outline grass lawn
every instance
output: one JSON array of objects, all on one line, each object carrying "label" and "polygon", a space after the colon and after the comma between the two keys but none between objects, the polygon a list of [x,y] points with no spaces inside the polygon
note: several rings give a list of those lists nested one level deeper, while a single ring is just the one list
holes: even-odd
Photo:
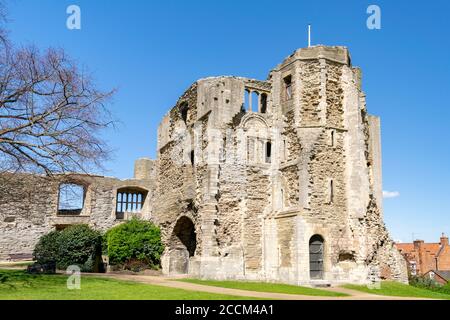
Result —
[{"label": "grass lawn", "polygon": [[252,298],[191,291],[185,290],[118,280],[89,276],[81,277],[81,290],[68,290],[66,284],[67,276],[61,275],[28,275],[24,271],[0,270],[0,300],[136,300],[218,300],[220,299],[229,300],[233,299],[238,300],[247,300]]},{"label": "grass lawn", "polygon": [[362,285],[345,285],[344,288],[352,289],[372,294],[389,296],[410,297],[416,297],[436,299],[445,299],[450,300],[450,295],[436,292],[429,290],[416,287],[395,282],[390,282],[386,281],[381,283],[381,289],[370,289],[366,286]]},{"label": "grass lawn", "polygon": [[277,293],[294,294],[314,296],[329,296],[331,297],[348,296],[347,294],[312,288],[292,285],[273,283],[258,282],[240,281],[218,281],[210,280],[188,279],[179,279],[175,281],[180,281],[211,286],[212,286],[252,291]]}]

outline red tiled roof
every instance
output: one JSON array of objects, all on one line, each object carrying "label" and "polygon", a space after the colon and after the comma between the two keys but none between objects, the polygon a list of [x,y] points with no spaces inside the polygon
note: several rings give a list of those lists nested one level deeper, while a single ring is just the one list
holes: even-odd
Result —
[{"label": "red tiled roof", "polygon": [[414,250],[414,244],[410,243],[397,243],[394,245],[398,248],[397,249],[402,251],[406,253],[408,253]]},{"label": "red tiled roof", "polygon": [[[426,251],[428,251],[433,254],[437,254],[440,250],[441,246],[440,247],[440,243],[422,243],[421,247]],[[396,243],[395,246],[404,253],[410,253],[415,250],[414,244],[412,243]]]}]

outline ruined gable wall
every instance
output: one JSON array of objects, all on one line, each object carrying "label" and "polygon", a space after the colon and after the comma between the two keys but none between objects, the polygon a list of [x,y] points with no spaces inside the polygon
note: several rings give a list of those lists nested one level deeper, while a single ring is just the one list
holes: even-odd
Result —
[{"label": "ruined gable wall", "polygon": [[[194,129],[197,119],[197,84],[194,84],[181,96],[177,103],[169,112],[165,117],[159,128],[158,154],[156,183],[157,187],[155,196],[154,215],[155,222],[161,227],[163,241],[166,245],[170,245],[170,239],[172,235],[172,231],[179,217],[185,215],[191,218],[196,226],[196,216],[198,205],[195,200],[196,198],[196,183],[194,177],[194,168],[191,163],[191,151],[194,150],[194,142],[195,136]],[[187,108],[184,120],[183,118],[183,108]],[[198,155],[194,153],[194,157]]]},{"label": "ruined gable wall", "polygon": [[[124,187],[138,187],[149,191],[144,206],[142,214],[151,215],[147,206],[152,200],[152,191],[153,185],[151,180],[127,180],[123,181],[113,178],[75,174],[58,175],[52,178],[28,174],[1,174],[0,179],[0,231],[0,259],[8,259],[10,254],[31,254],[35,245],[41,236],[55,229],[57,225],[64,226],[76,224],[88,224],[93,228],[103,232],[123,221],[116,220],[115,213],[117,189]],[[58,199],[59,187],[60,183],[76,183],[85,187],[85,197],[81,214],[71,216],[58,214]]]},{"label": "ruined gable wall", "polygon": [[52,216],[56,214],[57,206],[57,192],[58,188],[56,184],[46,179],[24,175],[8,176],[10,175],[0,175],[0,260],[4,260],[9,258],[9,254],[31,254],[35,245],[41,236],[51,231],[53,227],[50,222]]}]

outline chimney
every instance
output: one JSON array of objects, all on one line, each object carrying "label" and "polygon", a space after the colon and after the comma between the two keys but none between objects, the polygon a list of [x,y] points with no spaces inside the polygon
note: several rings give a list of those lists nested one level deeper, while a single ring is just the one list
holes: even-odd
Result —
[{"label": "chimney", "polygon": [[446,237],[444,233],[442,233],[440,240],[441,247],[442,246],[448,246],[449,244],[449,240],[447,236]]},{"label": "chimney", "polygon": [[417,249],[421,247],[422,245],[423,243],[424,245],[424,240],[414,240],[414,248]]}]

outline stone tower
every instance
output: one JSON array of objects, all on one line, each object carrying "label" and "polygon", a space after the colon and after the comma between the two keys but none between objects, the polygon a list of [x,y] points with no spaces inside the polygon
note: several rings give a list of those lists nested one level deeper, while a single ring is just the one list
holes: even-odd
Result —
[{"label": "stone tower", "polygon": [[166,249],[163,258],[163,270],[168,274],[187,273],[201,278],[277,281],[296,284],[332,283],[348,282],[367,283],[373,276],[407,282],[405,261],[394,247],[383,222],[382,209],[380,123],[378,118],[367,114],[364,94],[361,89],[361,74],[359,69],[352,67],[349,52],[345,47],[316,46],[297,50],[271,71],[266,81],[235,77],[218,77],[201,79],[192,85],[163,119],[158,130],[157,186],[152,217],[162,228]]}]

